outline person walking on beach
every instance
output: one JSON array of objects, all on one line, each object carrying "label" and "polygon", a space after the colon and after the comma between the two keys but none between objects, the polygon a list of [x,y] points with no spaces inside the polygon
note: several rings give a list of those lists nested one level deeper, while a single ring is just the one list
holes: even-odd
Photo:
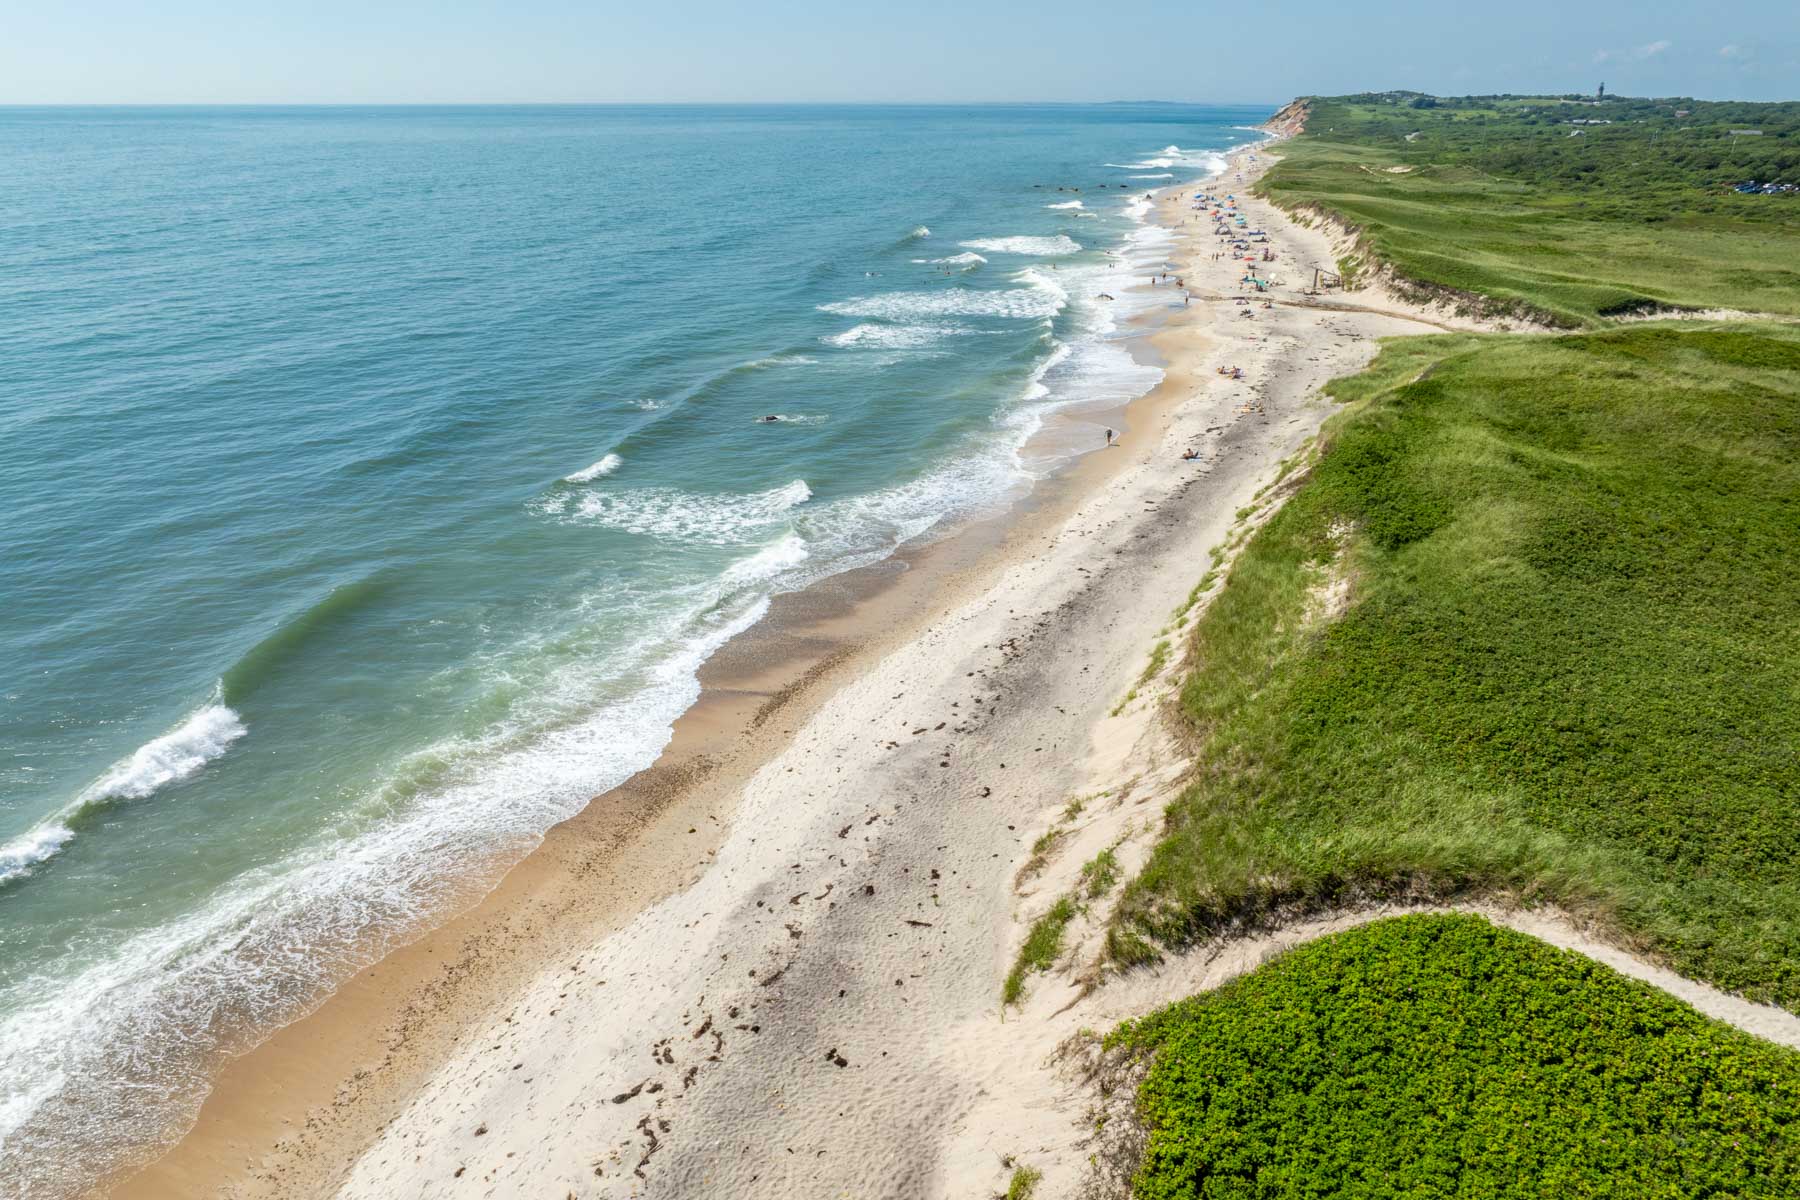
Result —
[{"label": "person walking on beach", "polygon": [[1105,434],[1105,443],[1108,448],[1114,443],[1115,434],[1114,430],[1110,428],[1106,428],[1104,432]]}]

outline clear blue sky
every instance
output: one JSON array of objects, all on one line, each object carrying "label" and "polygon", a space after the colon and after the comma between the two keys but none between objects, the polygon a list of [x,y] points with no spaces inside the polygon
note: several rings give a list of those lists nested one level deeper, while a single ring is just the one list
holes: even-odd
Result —
[{"label": "clear blue sky", "polygon": [[438,0],[133,0],[10,1],[0,44],[0,103],[322,103],[572,101],[933,101],[1158,99],[1278,103],[1296,94],[1410,88],[1443,94],[1589,90],[1603,79],[1617,93],[1757,99],[1800,99],[1800,0],[1599,0],[1239,0],[1019,0],[766,0]]}]

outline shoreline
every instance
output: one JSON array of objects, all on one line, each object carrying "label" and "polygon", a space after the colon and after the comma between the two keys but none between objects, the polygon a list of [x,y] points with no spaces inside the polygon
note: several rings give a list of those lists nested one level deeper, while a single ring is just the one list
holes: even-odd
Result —
[{"label": "shoreline", "polygon": [[[1134,877],[1157,838],[1165,805],[1190,782],[1193,765],[1171,711],[1183,687],[1187,621],[1213,599],[1238,549],[1305,479],[1314,436],[1333,410],[1318,385],[1366,365],[1384,334],[1492,327],[1400,301],[1378,283],[1329,300],[1300,294],[1304,272],[1342,246],[1343,230],[1297,222],[1246,193],[1271,145],[1242,146],[1212,186],[1237,193],[1280,250],[1272,267],[1215,254],[1209,219],[1184,213],[1190,183],[1158,189],[1155,218],[1176,233],[1168,265],[1196,294],[1135,318],[1133,340],[1165,360],[1162,384],[1116,410],[1057,414],[1046,441],[1101,420],[1128,430],[1119,454],[1086,454],[1038,480],[1028,496],[937,541],[789,596],[706,665],[701,696],[656,764],[559,826],[479,904],[358,976],[312,1014],[231,1065],[193,1134],[114,1195],[569,1196],[945,1196],[1000,1194],[1017,1163],[1033,1168],[1040,1200],[1086,1195],[1109,1150],[1094,1135],[1132,1091],[1100,1095],[1081,1073],[1094,1033],[1252,970],[1289,945],[1400,911],[1470,912],[1584,953],[1757,1034],[1794,1045],[1800,1022],[1688,981],[1601,941],[1559,911],[1520,913],[1485,903],[1345,909],[1116,973],[1102,948],[1114,892],[1086,876],[1105,854],[1109,876]],[[1029,975],[1016,1005],[999,1003],[1000,984],[1029,930],[1072,898],[1055,962]],[[1245,272],[1276,278],[1268,306],[1230,290]]]},{"label": "shoreline", "polygon": [[[978,594],[1129,462],[1123,456],[1071,449],[1109,423],[1122,431],[1116,446],[1134,445],[1166,418],[1186,380],[1162,362],[1164,380],[1119,407],[1076,405],[1050,412],[1020,450],[1051,465],[998,510],[964,518],[940,537],[900,548],[888,558],[776,597],[762,620],[721,647],[698,672],[702,695],[674,724],[671,740],[654,763],[555,826],[522,858],[498,870],[476,900],[442,916],[346,980],[302,1016],[225,1059],[191,1126],[153,1158],[116,1172],[89,1194],[141,1200],[209,1194],[240,1196],[330,1194],[334,1169],[369,1143],[478,1020],[495,1010],[540,965],[619,930],[629,919],[694,882],[717,854],[733,815],[736,794],[857,671],[909,641],[941,612]],[[1122,318],[1114,339],[1159,357],[1170,314],[1147,309]]]}]

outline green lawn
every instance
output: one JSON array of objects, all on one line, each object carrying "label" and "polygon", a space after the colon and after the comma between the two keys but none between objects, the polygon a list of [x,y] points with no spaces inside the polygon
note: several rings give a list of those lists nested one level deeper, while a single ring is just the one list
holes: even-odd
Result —
[{"label": "green lawn", "polygon": [[[1649,306],[1734,309],[1775,314],[1800,314],[1800,196],[1737,196],[1727,185],[1746,178],[1800,180],[1800,106],[1618,101],[1599,107],[1558,105],[1555,101],[1444,101],[1431,110],[1338,97],[1315,100],[1306,133],[1280,148],[1283,159],[1260,186],[1266,195],[1288,208],[1318,207],[1360,228],[1367,249],[1407,281],[1484,297],[1491,304],[1567,327],[1589,326]],[[1765,130],[1760,138],[1733,138],[1729,129],[1750,122]],[[1612,119],[1573,138],[1571,119]]]},{"label": "green lawn", "polygon": [[1138,1097],[1151,1136],[1132,1191],[1142,1200],[1320,1197],[1790,1197],[1800,1194],[1800,1056],[1701,1017],[1688,1007],[1597,964],[1471,917],[1410,917],[1376,923],[1300,947],[1232,984],[1122,1027],[1108,1039],[1112,1049],[1155,1055]]},{"label": "green lawn", "polygon": [[[1450,335],[1391,341],[1368,372],[1333,385],[1350,407],[1326,428],[1322,458],[1291,500],[1248,544],[1195,630],[1182,702],[1199,738],[1195,782],[1170,808],[1164,838],[1115,911],[1109,947],[1124,964],[1286,911],[1375,897],[1501,892],[1579,908],[1692,977],[1800,1008],[1800,329],[1643,325],[1565,336]],[[1333,620],[1320,611],[1332,577],[1349,579],[1349,609]]]}]

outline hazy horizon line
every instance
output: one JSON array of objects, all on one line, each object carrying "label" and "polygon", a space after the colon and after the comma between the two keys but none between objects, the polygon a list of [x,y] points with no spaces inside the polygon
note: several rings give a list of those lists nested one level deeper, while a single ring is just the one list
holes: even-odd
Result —
[{"label": "hazy horizon line", "polygon": [[1024,100],[839,100],[835,99],[775,100],[405,100],[256,100],[156,101],[146,100],[18,101],[0,100],[0,108],[214,108],[222,107],[319,108],[388,107],[398,108],[467,107],[784,107],[830,106],[839,107],[1101,106],[1108,105],[1249,107],[1280,107],[1296,97],[1285,100],[1127,99],[1089,100],[1028,99]]}]

